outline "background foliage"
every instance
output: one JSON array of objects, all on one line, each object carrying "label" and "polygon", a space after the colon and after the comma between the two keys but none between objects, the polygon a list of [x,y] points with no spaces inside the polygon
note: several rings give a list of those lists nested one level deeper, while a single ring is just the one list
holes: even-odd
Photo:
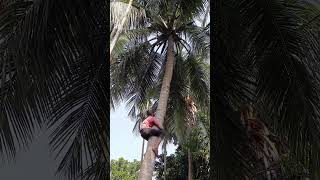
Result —
[{"label": "background foliage", "polygon": [[111,160],[111,179],[114,180],[136,180],[138,176],[138,171],[140,167],[140,161],[133,160],[135,161],[131,162],[130,162],[121,157],[122,158],[120,158],[116,160]]}]

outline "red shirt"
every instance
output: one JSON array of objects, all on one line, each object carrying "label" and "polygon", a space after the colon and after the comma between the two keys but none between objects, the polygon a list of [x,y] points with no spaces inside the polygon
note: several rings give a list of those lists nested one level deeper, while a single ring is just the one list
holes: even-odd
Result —
[{"label": "red shirt", "polygon": [[151,128],[154,124],[155,125],[160,128],[161,126],[158,120],[153,116],[150,116],[148,117],[142,122],[141,129],[147,128]]}]

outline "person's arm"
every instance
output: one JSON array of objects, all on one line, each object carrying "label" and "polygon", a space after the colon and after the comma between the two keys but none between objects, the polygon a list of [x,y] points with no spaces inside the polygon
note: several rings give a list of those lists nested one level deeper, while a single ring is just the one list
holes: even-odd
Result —
[{"label": "person's arm", "polygon": [[163,127],[159,121],[160,120],[157,120],[154,116],[153,121],[154,123],[158,128],[163,129]]}]

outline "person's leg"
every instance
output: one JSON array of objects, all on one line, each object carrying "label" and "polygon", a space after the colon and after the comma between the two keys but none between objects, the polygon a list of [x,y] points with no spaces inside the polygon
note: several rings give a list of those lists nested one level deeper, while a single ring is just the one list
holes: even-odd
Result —
[{"label": "person's leg", "polygon": [[[151,136],[155,136],[160,137],[158,136],[163,136],[163,131],[159,129],[147,128],[140,130],[140,132],[142,137],[148,141]],[[161,139],[158,139],[156,143],[153,145],[152,149],[156,156],[158,157],[158,147],[161,142]]]},{"label": "person's leg", "polygon": [[158,149],[160,144],[162,140],[162,139],[157,138],[155,143],[152,148],[153,151],[156,157],[159,157],[158,153]]},{"label": "person's leg", "polygon": [[[163,136],[163,131],[159,129],[150,129],[150,136],[155,136],[159,137]],[[158,157],[158,148],[161,142],[161,139],[158,139],[156,143],[154,144],[153,148],[152,148],[156,156]]]},{"label": "person's leg", "polygon": [[158,137],[162,135],[163,133],[163,131],[159,129],[150,129],[150,136],[158,136]]},{"label": "person's leg", "polygon": [[145,129],[141,129],[140,132],[141,135],[143,139],[147,140],[147,142],[150,136],[151,136],[150,133],[150,129],[146,128]]}]

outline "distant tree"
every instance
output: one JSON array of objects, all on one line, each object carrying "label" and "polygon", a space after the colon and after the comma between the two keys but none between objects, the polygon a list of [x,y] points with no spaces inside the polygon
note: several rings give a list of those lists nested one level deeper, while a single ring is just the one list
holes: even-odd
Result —
[{"label": "distant tree", "polygon": [[[202,129],[197,127],[193,129],[191,136],[190,145],[188,146],[178,146],[178,147],[175,153],[168,156],[166,156],[166,180],[187,179],[188,173],[188,151],[189,147],[192,151],[193,169],[193,178],[200,180],[205,180],[209,179],[209,142],[206,137],[201,131]],[[164,155],[162,154],[160,158],[155,165],[155,170],[157,173],[156,179],[160,180],[164,180]]]},{"label": "distant tree", "polygon": [[140,161],[135,160],[132,162],[130,162],[122,157],[117,160],[111,160],[111,179],[114,180],[136,180],[138,176],[138,172],[140,165]]},{"label": "distant tree", "polygon": [[[179,146],[174,154],[172,154],[166,157],[166,172],[167,174],[166,179],[170,180],[171,179],[185,179],[187,178],[188,164],[187,158],[187,154],[183,152],[181,146]],[[158,162],[157,160],[155,166],[155,170],[157,173],[156,179],[162,180],[165,178],[163,177],[164,171],[164,155],[162,154]]]}]

